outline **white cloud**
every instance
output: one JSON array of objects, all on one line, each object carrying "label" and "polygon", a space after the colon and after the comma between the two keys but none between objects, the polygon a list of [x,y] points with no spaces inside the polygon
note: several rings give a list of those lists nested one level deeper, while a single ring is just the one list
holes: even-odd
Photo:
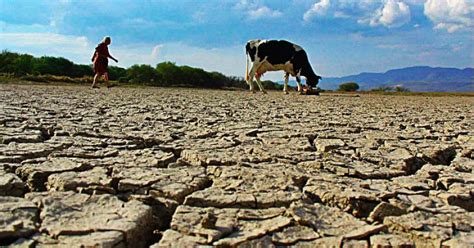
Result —
[{"label": "white cloud", "polygon": [[390,28],[395,27],[399,27],[409,22],[411,18],[411,14],[410,9],[408,5],[402,1],[396,0],[389,0],[384,3],[382,7],[377,10],[375,14],[370,19],[361,21],[360,23],[368,22],[370,26],[375,26],[382,25]]},{"label": "white cloud", "polygon": [[435,25],[434,29],[442,30],[446,30],[450,33],[469,28],[474,28],[473,22],[474,10],[474,1],[470,0],[428,0],[424,5],[424,13]]},{"label": "white cloud", "polygon": [[385,5],[382,11],[382,15],[380,18],[380,22],[385,26],[392,27],[396,27],[401,26],[409,22],[411,18],[410,8],[409,7],[406,3],[399,1],[393,0],[389,0]]},{"label": "white cloud", "polygon": [[268,18],[272,18],[279,17],[283,14],[280,11],[271,9],[266,6],[262,6],[254,10],[248,10],[248,16],[252,19],[258,19],[267,17]]},{"label": "white cloud", "polygon": [[255,1],[249,0],[240,0],[234,7],[234,9],[241,11],[242,11],[246,14],[249,19],[254,20],[266,18],[274,18],[282,16],[282,12],[281,11],[272,9],[267,6],[262,4],[260,1],[254,0]]},{"label": "white cloud", "polygon": [[19,47],[30,47],[34,46],[55,49],[55,48],[63,50],[66,49],[71,51],[77,49],[81,50],[89,46],[89,42],[87,38],[83,36],[77,36],[63,35],[52,33],[0,33],[0,43],[5,44],[14,44]]},{"label": "white cloud", "polygon": [[303,16],[304,21],[309,21],[315,17],[319,15],[320,16],[325,15],[330,6],[331,5],[330,0],[321,0],[318,2],[313,4],[310,9],[305,12]]},{"label": "white cloud", "polygon": [[409,22],[411,18],[410,6],[406,2],[419,5],[421,0],[362,0],[358,1],[348,0],[320,0],[315,3],[304,13],[303,18],[306,23],[317,16],[328,16],[336,18],[352,19],[360,24],[374,26],[383,26],[391,28],[394,27],[399,27]]}]

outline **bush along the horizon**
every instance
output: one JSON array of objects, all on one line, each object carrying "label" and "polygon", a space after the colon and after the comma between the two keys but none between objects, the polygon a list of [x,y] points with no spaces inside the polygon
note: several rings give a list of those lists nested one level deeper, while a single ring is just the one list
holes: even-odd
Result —
[{"label": "bush along the horizon", "polygon": [[339,85],[338,91],[354,92],[356,91],[360,88],[358,84],[354,82],[348,82]]},{"label": "bush along the horizon", "polygon": [[[209,72],[199,68],[195,68],[188,66],[179,66],[171,62],[162,62],[153,67],[150,65],[133,65],[127,69],[115,66],[109,66],[109,79],[117,82],[127,84],[136,84],[154,86],[177,86],[207,88],[240,88],[244,89],[248,87],[246,83],[242,77],[227,76],[218,72]],[[59,57],[42,56],[38,58],[28,54],[22,54],[11,52],[4,50],[0,55],[0,73],[4,74],[27,81],[46,82],[85,83],[90,83],[94,74],[92,65],[78,65],[67,59]],[[282,89],[281,85],[268,80],[263,82],[266,89],[273,90]]]}]

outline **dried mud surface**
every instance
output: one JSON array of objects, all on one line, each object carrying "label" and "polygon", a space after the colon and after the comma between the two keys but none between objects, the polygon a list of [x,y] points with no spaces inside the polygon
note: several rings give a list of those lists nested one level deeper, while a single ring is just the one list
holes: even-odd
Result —
[{"label": "dried mud surface", "polygon": [[474,97],[453,97],[342,95],[302,96],[295,93],[272,92],[266,95],[235,91],[147,88],[118,88],[93,90],[85,87],[66,86],[0,85],[0,246],[25,247],[93,247],[189,247],[203,245],[226,247],[474,247],[474,107]]}]

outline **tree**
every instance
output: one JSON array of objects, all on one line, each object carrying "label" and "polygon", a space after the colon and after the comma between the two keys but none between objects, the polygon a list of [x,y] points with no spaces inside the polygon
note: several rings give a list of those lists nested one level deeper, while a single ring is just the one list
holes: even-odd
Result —
[{"label": "tree", "polygon": [[166,86],[171,85],[178,85],[182,83],[183,83],[181,77],[181,71],[179,67],[174,64],[176,63],[168,62],[163,62],[156,65],[156,70],[161,76],[162,81],[161,84]]},{"label": "tree", "polygon": [[181,74],[179,75],[175,75],[175,78],[177,78],[177,83],[180,85],[188,85],[196,87],[202,87],[211,88],[216,87],[216,86],[212,80],[210,73],[203,70],[204,69],[190,67],[188,66],[181,66],[180,68]]},{"label": "tree", "polygon": [[5,73],[12,73],[15,75],[23,75],[31,73],[32,69],[32,64],[35,58],[33,56],[26,54],[20,54],[9,52],[4,49],[0,55],[0,72]]},{"label": "tree", "polygon": [[[74,64],[73,66],[73,70],[72,77],[79,77],[90,76],[90,77],[94,76],[94,73],[91,65],[80,65]],[[110,70],[109,71],[110,73]]]},{"label": "tree", "polygon": [[358,90],[359,89],[359,85],[357,83],[353,82],[348,82],[346,83],[340,84],[339,87],[338,91],[342,91],[353,92]]},{"label": "tree", "polygon": [[149,65],[132,65],[127,71],[127,78],[128,76],[130,82],[135,83],[144,84],[155,85],[159,85],[160,83],[161,76],[154,68]]},{"label": "tree", "polygon": [[23,55],[19,55],[14,61],[14,74],[17,75],[23,75],[30,74],[32,71],[32,64],[34,60],[34,57],[30,55],[26,54],[21,54]]},{"label": "tree", "polygon": [[43,75],[45,74],[61,76],[68,76],[72,77],[77,76],[74,70],[74,63],[64,58],[58,57],[54,57],[45,56],[35,59],[35,63],[33,65],[33,73]]},{"label": "tree", "polygon": [[119,79],[127,76],[127,70],[123,68],[115,66],[110,66],[108,67],[109,75],[109,79],[112,80],[117,80]]}]

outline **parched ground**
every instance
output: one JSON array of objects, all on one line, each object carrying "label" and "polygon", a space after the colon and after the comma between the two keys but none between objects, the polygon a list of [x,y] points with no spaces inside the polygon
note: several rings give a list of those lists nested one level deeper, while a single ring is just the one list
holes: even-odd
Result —
[{"label": "parched ground", "polygon": [[150,88],[118,88],[93,90],[85,87],[63,86],[0,85],[0,244],[22,247],[64,246],[135,247],[189,247],[198,245],[256,247],[288,246],[305,247],[474,247],[474,120],[474,97],[407,97],[403,96],[341,95],[304,96],[274,92],[265,95],[239,91],[226,91]]}]

